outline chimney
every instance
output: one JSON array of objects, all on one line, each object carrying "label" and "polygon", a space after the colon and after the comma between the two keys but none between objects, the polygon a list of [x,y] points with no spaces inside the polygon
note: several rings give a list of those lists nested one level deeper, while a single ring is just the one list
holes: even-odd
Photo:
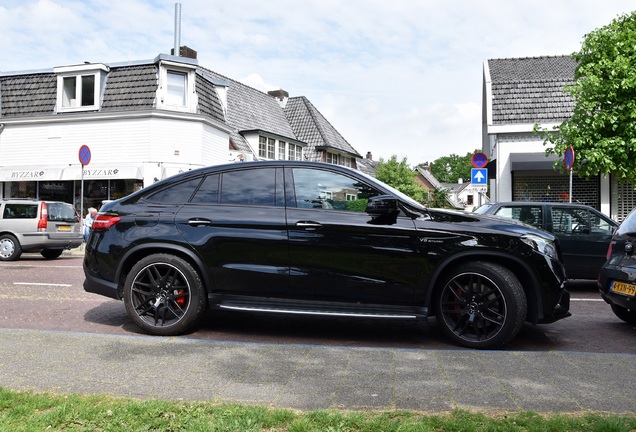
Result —
[{"label": "chimney", "polygon": [[[194,50],[184,45],[180,47],[178,56],[183,57],[195,59],[197,59],[197,51]],[[171,49],[171,55],[175,55],[174,50],[175,49]]]},{"label": "chimney", "polygon": [[369,150],[366,155],[366,159],[372,161],[373,159],[372,154]]},{"label": "chimney", "polygon": [[174,33],[174,45],[172,53],[174,55],[179,55],[178,53],[180,45],[181,29],[181,3],[175,3],[175,10]]},{"label": "chimney", "polygon": [[279,90],[268,91],[268,94],[278,100],[279,104],[282,108],[285,108],[287,101],[289,97],[289,93],[283,89],[279,89]]}]

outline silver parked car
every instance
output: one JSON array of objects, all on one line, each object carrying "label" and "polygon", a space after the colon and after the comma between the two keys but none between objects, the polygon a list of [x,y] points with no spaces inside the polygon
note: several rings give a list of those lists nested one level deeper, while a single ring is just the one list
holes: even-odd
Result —
[{"label": "silver parked car", "polygon": [[23,252],[40,252],[44,258],[51,259],[59,257],[64,250],[79,247],[82,243],[83,239],[79,217],[73,206],[64,202],[47,201],[24,199],[2,199],[0,203],[0,261],[10,261],[18,259]]}]

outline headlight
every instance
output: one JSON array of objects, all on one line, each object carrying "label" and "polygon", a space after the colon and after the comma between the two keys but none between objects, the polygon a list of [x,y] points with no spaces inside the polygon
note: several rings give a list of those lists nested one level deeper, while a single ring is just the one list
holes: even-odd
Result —
[{"label": "headlight", "polygon": [[554,242],[533,234],[526,234],[521,236],[521,240],[530,246],[535,250],[556,260],[558,258]]}]

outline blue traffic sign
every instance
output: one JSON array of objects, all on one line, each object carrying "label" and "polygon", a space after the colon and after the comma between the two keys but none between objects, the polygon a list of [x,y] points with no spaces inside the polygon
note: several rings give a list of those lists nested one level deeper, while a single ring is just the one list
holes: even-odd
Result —
[{"label": "blue traffic sign", "polygon": [[472,168],[471,171],[471,183],[474,185],[487,185],[488,173],[488,169],[486,168]]},{"label": "blue traffic sign", "polygon": [[575,158],[575,154],[574,150],[572,146],[568,146],[565,152],[564,157],[564,164],[567,170],[571,170],[574,164]]},{"label": "blue traffic sign", "polygon": [[487,166],[488,160],[487,156],[484,153],[480,152],[476,152],[471,158],[471,162],[474,168],[483,168]]},{"label": "blue traffic sign", "polygon": [[88,146],[86,145],[82,145],[79,150],[79,160],[82,166],[85,166],[89,164],[91,159],[91,152]]}]

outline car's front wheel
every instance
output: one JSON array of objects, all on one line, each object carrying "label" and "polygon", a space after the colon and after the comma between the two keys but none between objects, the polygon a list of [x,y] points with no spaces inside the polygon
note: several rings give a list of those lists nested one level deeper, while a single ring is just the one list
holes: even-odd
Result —
[{"label": "car's front wheel", "polygon": [[155,254],[142,259],[131,269],[125,281],[123,298],[128,315],[144,332],[154,335],[168,336],[181,334],[196,324],[202,317],[206,309],[207,301],[205,289],[198,273],[188,262],[176,256],[168,254]]},{"label": "car's front wheel", "polygon": [[612,304],[611,306],[612,310],[617,317],[622,320],[629,324],[636,325],[636,310],[630,309],[616,305]]},{"label": "car's front wheel", "polygon": [[21,246],[17,239],[13,236],[9,234],[4,235],[0,236],[0,261],[10,261],[17,260],[21,256],[22,252]]},{"label": "car's front wheel", "polygon": [[485,262],[474,262],[460,266],[450,273],[438,290],[435,304],[438,323],[446,336],[456,343],[466,347],[482,349],[498,348],[511,340],[521,329],[527,313],[527,301],[521,284],[516,276],[509,270],[501,265]]}]

